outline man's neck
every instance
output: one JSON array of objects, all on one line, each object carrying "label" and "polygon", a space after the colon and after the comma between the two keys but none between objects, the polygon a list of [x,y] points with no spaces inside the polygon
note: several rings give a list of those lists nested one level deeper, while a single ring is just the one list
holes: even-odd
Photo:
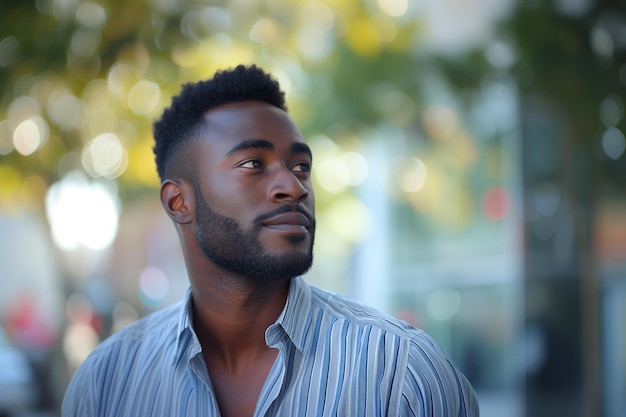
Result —
[{"label": "man's neck", "polygon": [[[252,416],[256,407],[261,390],[278,354],[277,350],[268,347],[265,340],[265,330],[277,320],[284,308],[289,290],[289,281],[278,282],[270,285],[258,285],[230,280],[204,280],[192,280],[193,324],[201,345],[203,355],[221,415],[226,417],[235,416]],[[234,282],[238,285],[223,285]]]},{"label": "man's neck", "polygon": [[277,320],[285,305],[289,288],[289,281],[278,282],[270,284],[256,285],[247,283],[238,285],[213,285],[205,280],[201,285],[195,285],[192,290],[194,320],[194,327],[204,352],[210,353],[212,358],[220,361],[226,368],[234,371],[238,368],[245,367],[256,360],[256,356],[266,352],[265,333],[266,329]]}]

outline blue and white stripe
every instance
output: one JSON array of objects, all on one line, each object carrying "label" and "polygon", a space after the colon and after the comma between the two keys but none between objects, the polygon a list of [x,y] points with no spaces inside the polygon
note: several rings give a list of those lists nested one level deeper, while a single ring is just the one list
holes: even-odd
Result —
[{"label": "blue and white stripe", "polygon": [[[309,285],[301,277],[292,280],[286,306],[278,320],[266,330],[266,344],[279,350],[279,354],[260,394],[254,417],[268,416],[303,417],[320,416],[367,416],[478,417],[478,405],[471,386],[442,349],[425,333],[391,317],[359,304],[343,296],[329,293]],[[191,296],[189,292],[186,298],[178,304],[148,316],[121,330],[102,343],[88,358],[73,377],[63,402],[62,417],[109,416],[220,416],[219,411],[197,337],[193,330],[190,306]]]}]

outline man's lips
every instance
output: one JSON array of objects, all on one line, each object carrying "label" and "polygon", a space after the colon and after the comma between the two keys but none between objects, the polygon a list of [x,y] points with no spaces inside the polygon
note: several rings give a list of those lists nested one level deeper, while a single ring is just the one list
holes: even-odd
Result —
[{"label": "man's lips", "polygon": [[298,230],[308,229],[310,226],[310,221],[305,215],[298,212],[289,212],[285,213],[279,214],[264,220],[261,224],[265,227],[274,228],[288,231],[291,230],[297,231]]}]

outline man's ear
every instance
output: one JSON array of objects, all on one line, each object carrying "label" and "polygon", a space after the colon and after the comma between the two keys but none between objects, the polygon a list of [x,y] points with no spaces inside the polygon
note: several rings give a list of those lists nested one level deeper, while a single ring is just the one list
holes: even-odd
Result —
[{"label": "man's ear", "polygon": [[170,218],[175,222],[179,224],[187,224],[191,222],[193,218],[193,191],[189,184],[183,181],[167,179],[161,184],[160,196],[163,207]]}]

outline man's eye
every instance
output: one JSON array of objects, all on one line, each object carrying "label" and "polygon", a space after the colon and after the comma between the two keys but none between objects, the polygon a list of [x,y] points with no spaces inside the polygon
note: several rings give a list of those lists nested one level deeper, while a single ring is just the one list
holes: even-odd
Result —
[{"label": "man's eye", "polygon": [[310,164],[308,163],[299,163],[294,166],[292,170],[295,172],[306,172],[306,173],[310,172],[311,168]]},{"label": "man's eye", "polygon": [[240,167],[244,168],[253,169],[257,169],[261,168],[261,162],[258,160],[250,160],[241,164]]}]

